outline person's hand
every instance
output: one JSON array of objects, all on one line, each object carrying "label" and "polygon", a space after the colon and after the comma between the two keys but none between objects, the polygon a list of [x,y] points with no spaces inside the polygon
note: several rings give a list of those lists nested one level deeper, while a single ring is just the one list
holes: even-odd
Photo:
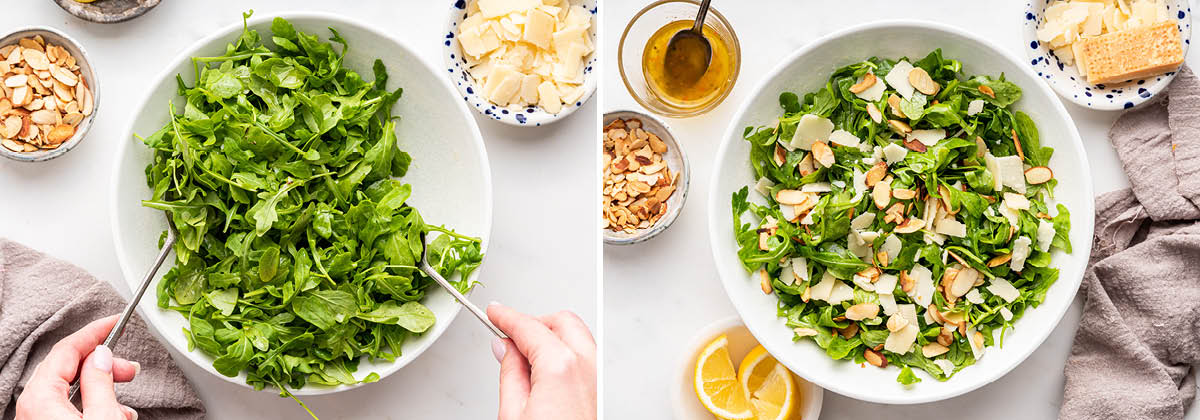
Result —
[{"label": "person's hand", "polygon": [[536,318],[518,312],[508,307],[494,303],[487,307],[488,316],[511,340],[493,340],[492,351],[500,363],[499,420],[593,420],[597,418],[596,373],[596,344],[586,324],[575,314],[565,311]]},{"label": "person's hand", "polygon": [[[93,322],[58,342],[35,369],[16,403],[15,420],[52,420],[75,419],[98,420],[135,420],[138,416],[134,410],[117,402],[113,382],[130,382],[141,369],[138,363],[114,357],[110,349],[101,344],[113,327],[118,317],[114,315]],[[82,413],[68,399],[70,383],[79,374]]]}]

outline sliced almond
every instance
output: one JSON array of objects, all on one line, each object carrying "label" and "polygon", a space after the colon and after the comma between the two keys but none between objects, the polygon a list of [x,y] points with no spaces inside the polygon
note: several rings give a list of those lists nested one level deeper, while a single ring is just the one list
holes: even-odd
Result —
[{"label": "sliced almond", "polygon": [[887,366],[887,359],[883,357],[880,353],[870,349],[864,349],[864,357],[868,363],[874,366],[878,367],[883,368]]},{"label": "sliced almond", "polygon": [[922,93],[929,96],[936,95],[940,89],[940,85],[932,79],[924,69],[918,67],[910,71],[908,75],[909,83],[916,89]]},{"label": "sliced almond", "polygon": [[810,328],[799,327],[793,329],[794,333],[799,337],[806,337],[815,336],[819,334],[817,330]]},{"label": "sliced almond", "polygon": [[894,232],[903,234],[916,232],[921,229],[925,226],[924,220],[915,217],[911,217],[899,225],[894,229]]},{"label": "sliced almond", "polygon": [[873,187],[887,175],[887,164],[884,162],[877,162],[872,167],[865,175],[865,185],[868,187]]},{"label": "sliced almond", "polygon": [[12,105],[15,107],[21,107],[29,103],[32,99],[32,94],[30,90],[31,88],[27,86],[15,87],[11,95],[12,101]]},{"label": "sliced almond", "polygon": [[44,52],[30,48],[22,48],[22,57],[30,67],[36,70],[49,70],[50,63]]},{"label": "sliced almond", "polygon": [[1010,261],[1012,257],[1012,253],[1007,253],[994,257],[987,262],[987,267],[996,267],[1006,263]]},{"label": "sliced almond", "polygon": [[27,85],[28,76],[21,74],[8,76],[4,81],[4,86],[11,88],[15,88]]},{"label": "sliced almond", "polygon": [[1011,129],[1011,136],[1015,146],[1018,155],[1021,161],[1025,161],[1025,156],[1019,138],[1015,129]]},{"label": "sliced almond", "polygon": [[649,143],[653,152],[661,154],[667,152],[667,147],[665,143],[657,136],[651,133],[649,135]]},{"label": "sliced almond", "polygon": [[902,290],[906,293],[910,293],[915,286],[915,281],[908,275],[908,271],[907,270],[901,271],[899,280]]},{"label": "sliced almond", "polygon": [[906,148],[913,151],[922,153],[928,150],[924,143],[922,143],[918,140],[914,139],[912,140],[904,140],[903,143]]},{"label": "sliced almond", "polygon": [[993,89],[988,86],[984,85],[980,85],[978,88],[979,91],[985,95],[989,96],[989,97],[994,99],[995,98],[995,94],[993,90]]},{"label": "sliced almond", "polygon": [[872,121],[877,124],[883,122],[883,115],[881,111],[876,107],[874,103],[867,103],[866,108],[867,112]]},{"label": "sliced almond", "polygon": [[947,347],[953,344],[953,335],[954,329],[950,327],[944,327],[939,335],[936,340],[937,343]]},{"label": "sliced almond", "polygon": [[898,188],[897,189],[893,189],[892,194],[894,198],[901,200],[908,200],[913,198],[917,195],[915,190]]},{"label": "sliced almond", "polygon": [[927,358],[931,358],[947,353],[950,349],[948,347],[936,342],[932,342],[922,347],[922,354]]},{"label": "sliced almond", "polygon": [[33,123],[38,124],[53,124],[57,122],[59,115],[57,112],[43,109],[32,112],[30,115]]},{"label": "sliced almond", "polygon": [[11,139],[6,138],[0,141],[0,145],[2,145],[6,148],[14,152],[23,152],[24,148],[23,144]]},{"label": "sliced almond", "polygon": [[849,88],[850,92],[857,94],[862,92],[873,86],[876,82],[876,76],[872,73],[866,73],[863,77],[863,79]]},{"label": "sliced almond", "polygon": [[812,144],[811,149],[814,160],[819,164],[827,168],[831,167],[835,162],[835,157],[831,148],[826,143],[819,141],[817,141]]},{"label": "sliced almond", "polygon": [[78,82],[78,78],[74,74],[67,70],[61,68],[56,65],[52,65],[50,68],[50,72],[54,79],[68,86],[74,87]]},{"label": "sliced almond", "polygon": [[983,139],[979,136],[976,136],[975,140],[977,148],[976,157],[981,158],[985,157],[990,151]]},{"label": "sliced almond", "polygon": [[900,106],[901,98],[895,94],[891,94],[887,100],[891,113],[896,116],[902,118],[909,118],[901,111]]},{"label": "sliced almond", "polygon": [[964,296],[974,287],[976,281],[979,277],[979,273],[975,268],[968,267],[959,271],[952,284],[950,291],[952,296],[956,298]]},{"label": "sliced almond", "polygon": [[52,144],[59,144],[71,138],[75,132],[75,127],[68,125],[57,125],[48,133],[46,139]]},{"label": "sliced almond", "polygon": [[1053,178],[1053,173],[1051,169],[1045,166],[1036,166],[1025,171],[1025,177],[1028,184],[1035,185],[1042,184],[1047,182]]},{"label": "sliced almond", "polygon": [[905,317],[898,315],[891,315],[886,324],[887,329],[891,332],[897,332],[909,325],[909,321]]},{"label": "sliced almond", "polygon": [[769,249],[768,243],[771,236],[773,236],[769,232],[765,231],[761,231],[759,234],[758,245],[759,249],[765,251]]},{"label": "sliced almond", "polygon": [[889,128],[898,134],[904,135],[912,132],[912,128],[907,123],[897,120],[888,120]]},{"label": "sliced almond", "polygon": [[804,204],[814,193],[804,192],[797,190],[784,189],[786,190],[779,190],[776,194],[776,201],[781,204],[788,205],[797,205]]},{"label": "sliced almond", "polygon": [[852,323],[844,328],[835,328],[838,334],[847,340],[853,338],[859,331],[859,327],[857,323]]},{"label": "sliced almond", "polygon": [[881,251],[876,254],[876,260],[879,266],[883,267],[887,267],[889,262],[888,259],[888,255],[886,251]]},{"label": "sliced almond", "polygon": [[765,269],[759,269],[760,281],[760,288],[764,294],[770,294],[774,291],[768,274]]},{"label": "sliced almond", "polygon": [[797,163],[798,169],[801,176],[806,176],[816,171],[813,163],[812,154],[808,153]]},{"label": "sliced almond", "polygon": [[786,161],[786,156],[787,152],[783,147],[776,143],[775,147],[773,157],[775,165],[781,167]]},{"label": "sliced almond", "polygon": [[891,192],[890,183],[884,182],[880,182],[875,184],[872,191],[872,197],[877,208],[882,210],[882,209],[886,208],[891,198]]}]

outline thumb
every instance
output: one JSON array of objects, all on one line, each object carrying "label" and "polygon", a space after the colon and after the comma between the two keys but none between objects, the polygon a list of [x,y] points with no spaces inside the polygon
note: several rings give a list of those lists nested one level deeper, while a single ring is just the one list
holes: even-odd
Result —
[{"label": "thumb", "polygon": [[111,351],[106,345],[98,345],[86,359],[82,367],[79,382],[84,417],[89,420],[124,420],[126,417],[116,399],[113,376],[113,356]]}]

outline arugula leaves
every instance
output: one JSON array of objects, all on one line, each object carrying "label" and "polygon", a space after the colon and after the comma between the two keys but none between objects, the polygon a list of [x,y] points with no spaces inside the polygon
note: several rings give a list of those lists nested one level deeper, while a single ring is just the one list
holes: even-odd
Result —
[{"label": "arugula leaves", "polygon": [[180,114],[172,103],[169,123],[141,141],[154,153],[145,173],[153,194],[143,205],[167,211],[182,236],[175,246],[176,264],[163,278],[157,291],[159,307],[177,311],[188,318],[188,344],[213,356],[215,370],[230,377],[244,372],[253,387],[300,388],[310,383],[327,385],[352,384],[360,358],[395,360],[407,338],[428,331],[435,323],[434,314],[420,302],[433,282],[418,270],[421,232],[441,232],[429,246],[430,264],[447,278],[457,273],[455,286],[464,292],[472,287],[466,279],[482,263],[481,241],[428,223],[407,202],[413,187],[394,178],[403,177],[412,158],[397,146],[392,105],[401,98],[402,89],[386,90],[387,70],[379,59],[373,65],[374,81],[370,82],[342,64],[348,46],[333,28],[331,41],[342,45],[340,50],[315,35],[298,31],[285,19],[276,18],[271,26],[273,47],[264,46],[258,33],[248,28],[220,57],[195,57],[195,84],[178,77],[179,93],[185,100]]},{"label": "arugula leaves", "polygon": [[[865,349],[882,352],[888,363],[901,367],[897,381],[908,386],[922,381],[913,371],[920,368],[942,382],[977,360],[965,332],[969,326],[983,335],[984,346],[1000,345],[1001,335],[1030,307],[1040,305],[1059,272],[1050,266],[1051,256],[1036,244],[1071,253],[1069,211],[1051,202],[1056,180],[1026,187],[1024,193],[996,187],[998,175],[988,165],[990,157],[1021,156],[1024,167],[1048,165],[1054,149],[1042,146],[1034,118],[1011,107],[1022,96],[1021,88],[999,76],[963,76],[961,63],[935,50],[918,60],[873,57],[835,70],[823,87],[803,95],[783,91],[778,98],[782,113],[774,127],[746,127],[742,137],[750,144],[749,163],[761,185],[734,192],[731,204],[738,255],[748,273],[764,270],[778,300],[778,313],[790,327],[815,330],[812,340],[832,358],[863,363]],[[977,270],[982,283],[975,285],[973,298],[934,293],[928,305],[962,320],[942,354],[925,358],[921,347],[938,342],[944,326],[922,316],[927,309],[897,283],[892,290],[874,289],[875,281],[864,277],[874,269],[891,276],[907,275],[918,264],[928,271],[936,291],[945,275],[969,267]],[[870,71],[880,84],[901,59],[926,72],[941,88],[929,96],[918,91],[898,102],[899,114],[883,99],[870,103],[849,90]],[[915,305],[919,333],[909,351],[898,353],[882,348],[891,333],[883,322],[897,310],[857,321],[846,319],[847,308],[858,303],[883,303],[886,294],[899,305]],[[793,148],[791,142],[801,118],[809,114],[828,119],[836,130],[844,130],[860,140],[858,148],[830,144],[836,161],[830,166],[812,165],[810,151]],[[905,188],[908,198],[887,195],[886,206],[876,204],[865,175],[881,161],[886,167],[884,182],[890,182],[890,192]],[[887,119],[901,120],[916,130],[944,130],[946,137],[918,148],[905,145],[918,140],[897,136]],[[805,186],[819,187],[815,205],[785,209],[775,200],[780,190],[802,190]],[[852,297],[815,297],[812,287],[827,277],[853,289]],[[1021,238],[1032,239],[1033,246],[1018,273],[1009,263]],[[991,279],[1004,279],[1020,292],[1010,301],[986,288]],[[1004,194],[1022,194],[1029,202],[1027,208],[1012,210],[1004,203]],[[934,222],[903,234],[896,229],[905,218]],[[934,225],[946,219],[965,226],[961,234],[940,232]],[[902,158],[885,157],[885,146],[906,148]],[[888,114],[879,123],[870,117],[869,105]],[[792,275],[796,261],[803,261],[804,274]],[[971,102],[982,101],[983,109],[968,114]],[[1054,227],[1053,238],[1041,234],[1047,223]],[[887,85],[883,97],[900,94]],[[854,220],[869,212],[874,219]],[[886,208],[899,212],[889,220]]]}]

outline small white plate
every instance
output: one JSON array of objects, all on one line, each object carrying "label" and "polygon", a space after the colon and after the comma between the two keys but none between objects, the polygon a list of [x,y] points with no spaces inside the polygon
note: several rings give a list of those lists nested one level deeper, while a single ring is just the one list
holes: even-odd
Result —
[{"label": "small white plate", "polygon": [[[536,106],[517,111],[493,104],[480,95],[481,88],[477,86],[474,78],[466,70],[460,44],[454,38],[458,32],[458,25],[468,16],[466,11],[468,2],[478,0],[449,0],[451,6],[445,31],[439,39],[442,44],[445,72],[460,94],[460,98],[484,116],[503,123],[516,126],[539,126],[555,122],[569,115],[588,101],[595,91],[597,84],[596,72],[599,55],[594,52],[585,57],[584,72],[583,95],[572,104],[565,104],[558,114],[552,114]],[[593,41],[597,40],[597,0],[571,0],[571,5],[582,5],[591,13],[593,22],[589,30],[589,35]]]},{"label": "small white plate", "polygon": [[[1101,110],[1119,110],[1132,108],[1148,101],[1168,86],[1177,72],[1173,71],[1159,75],[1117,83],[1094,85],[1086,82],[1075,66],[1066,66],[1043,44],[1037,40],[1036,32],[1043,19],[1044,10],[1055,0],[1027,0],[1026,8],[1022,13],[1024,48],[1029,59],[1027,63],[1039,77],[1052,87],[1060,97],[1084,107]],[[1187,0],[1165,0],[1169,17],[1178,21],[1178,28],[1185,58],[1190,45],[1191,31],[1191,9]]]},{"label": "small white plate", "polygon": [[[255,16],[246,23],[269,43],[271,20],[277,16],[288,19],[299,30],[327,39],[331,26],[352,46],[344,57],[344,66],[370,77],[373,60],[380,58],[389,71],[389,89],[404,87],[404,93],[391,111],[403,119],[395,128],[400,148],[412,156],[412,164],[402,180],[413,185],[410,202],[430,224],[445,225],[467,235],[482,237],[485,256],[488,247],[492,217],[492,193],[489,163],[476,121],[435,67],[421,60],[415,50],[386,32],[341,16],[324,13],[295,13]],[[243,23],[239,21],[201,40],[181,52],[157,78],[149,80],[144,99],[130,113],[131,119],[116,151],[110,206],[115,250],[126,282],[135,289],[158,252],[157,241],[167,225],[163,212],[142,206],[140,201],[151,197],[144,171],[153,155],[135,136],[156,133],[169,119],[167,104],[173,100],[177,107],[184,102],[177,94],[176,73],[190,83],[196,78],[190,57],[223,55],[226,46],[242,34]],[[162,340],[194,364],[220,378],[247,388],[244,372],[233,378],[219,374],[212,366],[213,358],[198,349],[189,352],[187,339],[181,331],[189,324],[186,318],[177,312],[158,308],[154,294],[157,283],[175,261],[173,252],[158,272],[148,294],[140,301],[139,312]],[[374,371],[385,378],[420,356],[451,324],[461,307],[445,290],[433,286],[422,301],[436,316],[436,324],[428,331],[404,342],[401,356],[394,361],[361,359],[354,377],[360,380]],[[331,387],[310,384],[291,393],[298,395],[315,395],[339,392],[365,385],[361,383]],[[470,278],[478,279],[479,269]]]},{"label": "small white plate", "polygon": [[[699,402],[693,383],[696,357],[703,348],[721,334],[726,334],[729,341],[730,356],[736,366],[759,343],[736,315],[713,322],[697,333],[679,355],[674,378],[677,385],[671,387],[671,401],[675,419],[679,420],[712,418],[712,414]],[[792,419],[818,420],[823,402],[823,389],[816,385],[800,377],[796,377],[797,387],[801,393],[801,399]]]}]

